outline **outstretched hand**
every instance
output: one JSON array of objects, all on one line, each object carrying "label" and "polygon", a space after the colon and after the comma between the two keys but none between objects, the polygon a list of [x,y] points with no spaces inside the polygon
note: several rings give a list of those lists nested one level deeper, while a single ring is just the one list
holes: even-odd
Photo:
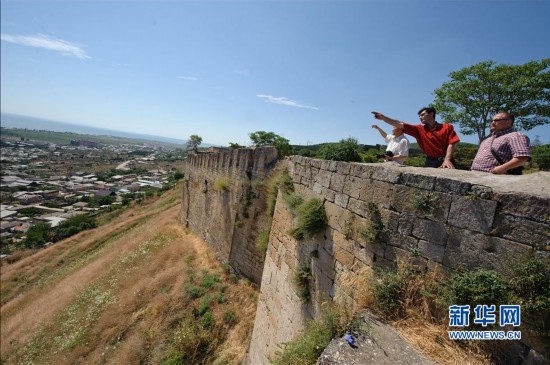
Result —
[{"label": "outstretched hand", "polygon": [[375,111],[370,112],[373,114],[376,119],[383,120],[383,114]]}]

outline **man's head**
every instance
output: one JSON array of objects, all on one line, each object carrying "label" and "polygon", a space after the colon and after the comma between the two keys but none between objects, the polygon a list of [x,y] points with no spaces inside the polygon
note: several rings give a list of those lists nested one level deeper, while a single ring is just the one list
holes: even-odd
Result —
[{"label": "man's head", "polygon": [[490,124],[490,130],[492,133],[496,133],[503,130],[510,128],[513,124],[515,118],[514,117],[511,113],[504,111],[500,111],[492,117],[492,120]]},{"label": "man's head", "polygon": [[404,133],[403,129],[397,128],[398,127],[393,127],[392,130],[392,134],[396,137],[398,137],[404,134]]},{"label": "man's head", "polygon": [[431,107],[424,107],[418,111],[418,115],[422,123],[430,125],[434,122],[435,122],[436,112],[435,108]]}]

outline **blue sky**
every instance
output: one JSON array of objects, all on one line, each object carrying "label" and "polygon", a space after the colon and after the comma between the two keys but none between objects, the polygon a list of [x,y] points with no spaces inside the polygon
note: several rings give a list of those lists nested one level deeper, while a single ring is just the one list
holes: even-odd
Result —
[{"label": "blue sky", "polygon": [[[375,122],[370,113],[373,109],[396,119],[417,123],[416,111],[433,101],[433,91],[447,81],[450,72],[490,59],[499,63],[518,64],[550,57],[550,1],[461,0],[279,1],[208,1],[106,1],[55,1],[1,0],[1,111],[98,127],[184,139],[196,133],[207,143],[226,145],[231,142],[249,145],[248,133],[261,130],[272,131],[297,144],[333,142],[352,136],[367,144],[384,143],[372,126]],[[550,142],[549,125],[528,132],[529,136],[539,135],[543,142]],[[477,143],[476,136],[461,136],[463,141]],[[379,125],[389,132],[390,127],[379,121]]]}]

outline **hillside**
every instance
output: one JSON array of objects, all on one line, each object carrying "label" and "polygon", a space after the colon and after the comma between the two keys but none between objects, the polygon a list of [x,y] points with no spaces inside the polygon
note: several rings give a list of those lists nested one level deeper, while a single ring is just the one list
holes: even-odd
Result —
[{"label": "hillside", "polygon": [[257,293],[250,283],[231,275],[226,267],[221,267],[207,247],[198,237],[186,232],[179,222],[180,192],[179,187],[158,198],[153,198],[126,210],[117,217],[105,217],[99,228],[83,232],[11,264],[4,264],[1,269],[1,364],[35,363],[40,364],[120,364],[239,363],[245,352],[253,324]]}]

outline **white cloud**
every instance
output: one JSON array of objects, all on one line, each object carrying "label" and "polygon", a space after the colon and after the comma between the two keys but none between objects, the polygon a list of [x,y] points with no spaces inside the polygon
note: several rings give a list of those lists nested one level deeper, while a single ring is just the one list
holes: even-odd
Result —
[{"label": "white cloud", "polygon": [[83,49],[72,43],[64,40],[49,37],[43,34],[29,35],[19,35],[1,34],[0,36],[2,41],[8,42],[25,46],[45,49],[59,52],[64,55],[68,55],[83,59],[90,58]]},{"label": "white cloud", "polygon": [[177,78],[190,81],[197,81],[201,79],[196,77],[190,76],[180,76]]},{"label": "white cloud", "polygon": [[266,102],[271,103],[288,106],[300,108],[304,108],[316,110],[320,110],[316,107],[307,105],[300,104],[299,102],[289,99],[285,97],[277,97],[268,95],[260,94],[256,96],[264,100]]}]

